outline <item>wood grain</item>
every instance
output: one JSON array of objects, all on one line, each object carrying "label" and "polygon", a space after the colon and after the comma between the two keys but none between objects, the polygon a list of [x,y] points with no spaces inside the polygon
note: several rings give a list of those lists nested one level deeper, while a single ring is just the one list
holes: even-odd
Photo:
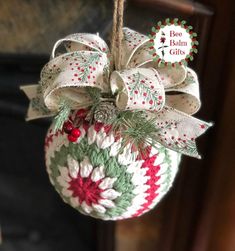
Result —
[{"label": "wood grain", "polygon": [[[204,160],[200,161],[190,158],[184,157],[177,177],[173,188],[166,197],[155,210],[148,215],[135,220],[116,222],[117,231],[116,238],[118,241],[117,248],[126,250],[133,249],[145,244],[145,248],[141,250],[150,251],[156,250],[167,251],[188,251],[191,238],[193,238],[195,224],[197,219],[196,216],[200,210],[201,194],[201,184],[205,181],[201,177],[206,171],[206,158],[207,154],[208,134],[204,139],[200,139],[199,149],[203,154]],[[151,29],[149,27],[154,26],[157,20],[162,20],[167,17],[177,17],[182,20],[187,20],[193,26],[195,31],[199,34],[199,42],[200,44],[199,53],[193,62],[194,68],[199,74],[200,79],[202,78],[203,69],[205,62],[207,45],[210,29],[211,20],[213,12],[208,7],[198,3],[187,1],[180,1],[142,0],[132,0],[129,6],[129,14],[127,18],[130,23],[130,15],[135,26],[139,23],[138,29],[144,32]],[[139,232],[143,232],[143,236],[136,239],[134,234],[135,230],[129,232],[128,236],[122,233],[136,227]],[[151,240],[151,236],[155,233],[155,239]],[[202,100],[205,107],[207,104],[206,100]],[[120,234],[118,236],[118,229],[121,229]],[[210,112],[206,116],[212,116]],[[144,234],[149,232],[151,231],[150,235]],[[152,227],[148,226],[153,223]]]},{"label": "wood grain", "polygon": [[116,224],[116,246],[115,251],[130,251],[155,250],[159,244],[160,240],[160,234],[162,223],[163,225],[162,216],[163,210],[155,210],[148,213],[139,218],[122,221]]},{"label": "wood grain", "polygon": [[[224,58],[224,60],[215,61],[216,68],[221,71],[221,79],[216,79],[220,84],[221,90],[217,93],[218,98],[221,102],[216,113],[217,121],[215,125],[216,131],[215,140],[213,144],[213,151],[211,152],[209,165],[208,186],[204,199],[200,217],[198,222],[193,244],[192,251],[221,251],[235,251],[235,161],[235,120],[234,113],[235,101],[234,97],[235,91],[234,78],[235,80],[235,52],[233,48],[235,41],[235,35],[232,28],[235,24],[233,18],[231,23],[229,16],[234,16],[235,10],[234,6],[232,2],[228,2],[221,7],[224,13],[219,13],[215,28],[212,39],[215,39],[214,46],[209,52],[212,59],[219,58]],[[221,34],[223,41],[217,40],[217,31],[220,26],[223,31]],[[215,76],[210,76],[216,81]],[[221,47],[222,43],[226,47]],[[212,53],[213,48],[216,53]]]}]

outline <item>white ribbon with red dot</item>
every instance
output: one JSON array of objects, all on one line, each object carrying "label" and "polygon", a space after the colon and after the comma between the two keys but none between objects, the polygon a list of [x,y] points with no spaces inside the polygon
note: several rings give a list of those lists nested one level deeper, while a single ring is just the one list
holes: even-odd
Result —
[{"label": "white ribbon with red dot", "polygon": [[[199,85],[196,73],[192,69],[183,66],[169,67],[159,67],[149,52],[148,46],[149,38],[128,28],[123,29],[124,38],[122,42],[121,59],[121,71],[112,71],[110,61],[111,56],[107,44],[97,35],[83,33],[70,35],[56,42],[52,51],[51,59],[42,69],[41,74],[40,85],[24,86],[22,88],[31,101],[28,111],[28,120],[32,119],[55,115],[58,111],[61,100],[65,98],[72,101],[72,108],[75,109],[91,105],[92,101],[90,97],[86,92],[84,87],[91,87],[100,89],[102,93],[111,93],[116,96],[116,104],[119,109],[124,110],[147,110],[149,117],[155,116],[157,119],[156,125],[159,130],[157,135],[160,143],[166,147],[178,152],[191,156],[199,158],[195,142],[196,138],[206,131],[211,124],[197,119],[191,116],[197,112],[201,104],[199,94]],[[62,51],[63,44],[65,51]]]}]

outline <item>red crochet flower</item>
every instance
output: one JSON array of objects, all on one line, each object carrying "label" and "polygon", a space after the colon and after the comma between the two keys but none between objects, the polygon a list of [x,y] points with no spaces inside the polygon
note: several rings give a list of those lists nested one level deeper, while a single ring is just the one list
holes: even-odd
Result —
[{"label": "red crochet flower", "polygon": [[99,166],[94,168],[91,164],[89,159],[86,157],[79,163],[69,155],[67,159],[67,167],[59,167],[60,176],[57,177],[57,181],[62,188],[62,194],[69,199],[74,208],[81,207],[85,213],[90,213],[94,210],[100,213],[105,213],[106,208],[111,208],[115,206],[114,200],[122,194],[113,189],[113,185],[117,178],[106,177],[103,166]]}]

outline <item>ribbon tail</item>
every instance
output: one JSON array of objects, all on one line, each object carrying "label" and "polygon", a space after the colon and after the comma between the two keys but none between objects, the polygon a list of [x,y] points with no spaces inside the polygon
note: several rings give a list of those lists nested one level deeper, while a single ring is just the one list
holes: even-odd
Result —
[{"label": "ribbon tail", "polygon": [[20,86],[20,88],[26,95],[29,98],[30,102],[27,113],[26,121],[37,119],[40,118],[49,117],[54,115],[45,105],[43,101],[42,95],[40,89],[40,85],[26,85],[24,86]]},{"label": "ribbon tail", "polygon": [[207,129],[213,125],[213,124],[198,119],[188,115],[188,114],[181,112],[170,107],[165,106],[162,111],[156,114],[157,118],[157,126],[159,129],[157,136],[158,142],[164,146],[172,150],[180,153],[186,155],[200,159],[201,157],[197,151],[196,142],[196,138],[203,134]]}]

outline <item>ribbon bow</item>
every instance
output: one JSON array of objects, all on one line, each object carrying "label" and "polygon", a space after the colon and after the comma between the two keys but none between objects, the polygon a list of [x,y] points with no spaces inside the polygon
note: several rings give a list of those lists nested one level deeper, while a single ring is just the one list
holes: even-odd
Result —
[{"label": "ribbon bow", "polygon": [[[41,77],[39,85],[23,86],[22,88],[31,101],[28,110],[28,120],[55,115],[58,111],[61,98],[67,98],[72,101],[72,109],[89,106],[92,101],[90,97],[86,92],[84,87],[91,87],[100,89],[102,93],[116,93],[116,106],[121,110],[143,110],[147,111],[149,117],[153,116],[157,117],[156,125],[159,129],[157,136],[159,143],[168,148],[181,153],[194,157],[200,158],[196,148],[195,139],[207,130],[211,124],[195,118],[191,116],[199,110],[201,104],[199,96],[199,85],[196,73],[191,69],[184,66],[170,67],[159,67],[150,54],[148,46],[149,42],[149,37],[127,28],[123,28],[124,37],[122,42],[121,53],[121,70],[111,72],[110,61],[111,56],[107,44],[98,35],[82,33],[74,34],[68,36],[56,42],[52,51],[51,59],[43,68],[41,72]],[[61,45],[65,46],[66,52],[61,51]],[[116,59],[114,55],[114,64]]]}]

